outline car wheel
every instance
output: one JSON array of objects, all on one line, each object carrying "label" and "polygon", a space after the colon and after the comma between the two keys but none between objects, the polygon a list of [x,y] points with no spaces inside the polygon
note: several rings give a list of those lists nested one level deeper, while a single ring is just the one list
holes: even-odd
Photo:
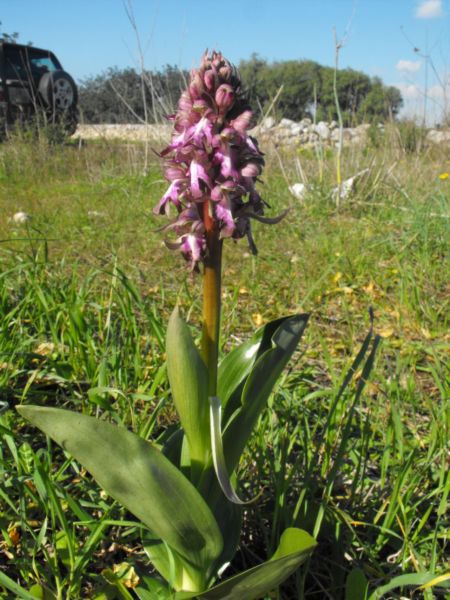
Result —
[{"label": "car wheel", "polygon": [[62,112],[72,110],[76,107],[78,98],[77,88],[75,82],[69,74],[61,70],[45,73],[39,82],[38,87],[39,93],[43,101],[47,108],[55,112]]}]

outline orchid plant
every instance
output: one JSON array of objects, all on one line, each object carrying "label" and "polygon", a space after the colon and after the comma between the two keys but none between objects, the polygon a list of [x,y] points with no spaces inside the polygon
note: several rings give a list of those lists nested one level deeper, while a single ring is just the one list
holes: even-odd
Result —
[{"label": "orchid plant", "polygon": [[201,273],[203,278],[203,323],[201,349],[197,349],[188,326],[176,307],[169,321],[166,340],[168,377],[173,400],[180,419],[180,427],[161,448],[126,430],[101,419],[56,408],[21,406],[19,412],[58,443],[84,466],[104,489],[142,522],[144,548],[160,577],[147,577],[136,591],[141,598],[257,599],[278,585],[309,557],[316,544],[309,534],[297,528],[289,528],[282,534],[278,549],[267,562],[227,579],[221,579],[221,574],[236,552],[240,536],[243,506],[257,500],[243,501],[238,493],[235,474],[242,454],[277,379],[296,348],[309,318],[304,314],[278,318],[256,331],[253,337],[231,351],[219,363],[219,331],[221,307],[221,275],[223,239],[247,237],[251,251],[257,252],[250,229],[252,218],[267,223],[277,223],[284,215],[269,219],[263,215],[265,204],[255,187],[264,163],[258,144],[248,133],[252,117],[237,71],[219,52],[204,55],[199,68],[192,71],[189,86],[180,97],[177,113],[173,117],[174,131],[170,144],[161,152],[169,187],[155,208],[157,214],[175,215],[166,227],[168,248],[180,250],[193,271]]}]

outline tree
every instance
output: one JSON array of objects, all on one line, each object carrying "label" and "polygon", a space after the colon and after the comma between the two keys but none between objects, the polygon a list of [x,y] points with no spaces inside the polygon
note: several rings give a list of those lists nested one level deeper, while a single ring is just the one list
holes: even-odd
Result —
[{"label": "tree", "polygon": [[18,37],[19,39],[19,34],[18,32],[14,32],[10,34],[3,31],[2,30],[2,23],[0,20],[0,41],[3,41],[11,43],[17,43]]},{"label": "tree", "polygon": [[361,119],[368,121],[380,120],[382,121],[396,116],[403,104],[403,99],[399,89],[393,86],[386,87],[379,78],[372,79],[372,88],[366,96],[361,104],[359,111]]},{"label": "tree", "polygon": [[295,119],[300,114],[308,112],[314,96],[314,90],[320,83],[320,65],[312,61],[287,61],[279,62],[269,65],[255,54],[249,61],[241,61],[239,68],[244,84],[249,91],[249,100],[253,105],[258,104],[266,110],[283,85],[282,91],[279,97],[276,106],[277,113],[287,118]]},{"label": "tree", "polygon": [[[349,69],[345,69],[337,71],[337,92],[342,113],[343,121],[345,125],[350,125],[357,120],[358,111],[361,104],[371,88],[370,78],[363,73]],[[330,67],[322,67],[322,85],[318,94],[318,110],[316,119],[333,120],[337,119],[336,107],[333,87],[334,69]]]},{"label": "tree", "polygon": [[[241,61],[239,68],[243,80],[248,90],[251,104],[256,108],[267,109],[283,85],[276,103],[275,113],[281,116],[297,120],[315,113],[316,120],[333,120],[337,118],[333,87],[334,69],[309,60],[268,63],[254,53],[248,61]],[[372,79],[364,73],[350,69],[344,69],[337,72],[337,91],[342,112],[344,124],[349,125],[359,122],[364,118],[378,118],[382,120],[397,113],[402,104],[401,95],[397,88],[387,87],[377,78]]]},{"label": "tree", "polygon": [[[167,64],[161,71],[145,71],[141,74],[130,68],[123,69],[111,68],[97,76],[82,80],[79,91],[81,112],[86,122],[132,123],[146,120],[157,121],[174,112],[181,92],[186,86],[187,73]],[[337,118],[333,86],[334,69],[309,60],[275,62],[271,64],[254,53],[249,60],[239,62],[239,70],[251,104],[256,114],[264,114],[275,98],[274,114],[278,117],[285,117],[295,120],[314,115],[317,120],[332,120]],[[396,115],[402,105],[402,96],[397,88],[385,86],[379,78],[372,78],[361,72],[350,69],[344,69],[337,72],[337,89],[345,126],[368,120],[384,120]]]},{"label": "tree", "polygon": [[185,79],[187,74],[168,64],[163,70],[155,73],[148,71],[140,74],[131,68],[122,69],[111,68],[97,76],[87,78],[81,82],[79,89],[79,103],[83,120],[88,123],[133,123],[145,121],[146,113],[150,121],[154,121],[173,112],[184,85]]}]

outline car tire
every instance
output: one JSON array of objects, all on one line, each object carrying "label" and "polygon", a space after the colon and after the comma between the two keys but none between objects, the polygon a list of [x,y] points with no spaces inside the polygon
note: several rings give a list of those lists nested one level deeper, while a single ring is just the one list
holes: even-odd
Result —
[{"label": "car tire", "polygon": [[43,102],[46,107],[53,112],[64,112],[74,110],[77,104],[78,96],[77,87],[72,77],[64,71],[60,70],[45,73],[40,80],[38,86],[38,90]]}]

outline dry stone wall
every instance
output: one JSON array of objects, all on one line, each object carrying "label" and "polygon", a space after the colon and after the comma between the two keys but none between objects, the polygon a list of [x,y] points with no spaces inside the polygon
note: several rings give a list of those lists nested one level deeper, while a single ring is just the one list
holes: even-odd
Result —
[{"label": "dry stone wall", "polygon": [[[311,119],[305,118],[298,122],[288,119],[282,119],[277,123],[273,117],[267,117],[250,132],[257,137],[261,145],[272,144],[276,147],[313,147],[317,145],[333,146],[337,144],[339,139],[339,128],[336,121],[314,123]],[[160,139],[164,141],[169,140],[172,130],[172,124],[119,124],[79,125],[74,137],[85,139],[113,139],[129,141],[144,141],[148,139]],[[370,124],[362,124],[352,128],[344,128],[342,133],[344,145],[356,144],[364,145],[367,141]],[[427,133],[426,140],[429,145],[439,144],[450,145],[450,130],[430,129]],[[383,125],[378,126],[383,132]]]}]

